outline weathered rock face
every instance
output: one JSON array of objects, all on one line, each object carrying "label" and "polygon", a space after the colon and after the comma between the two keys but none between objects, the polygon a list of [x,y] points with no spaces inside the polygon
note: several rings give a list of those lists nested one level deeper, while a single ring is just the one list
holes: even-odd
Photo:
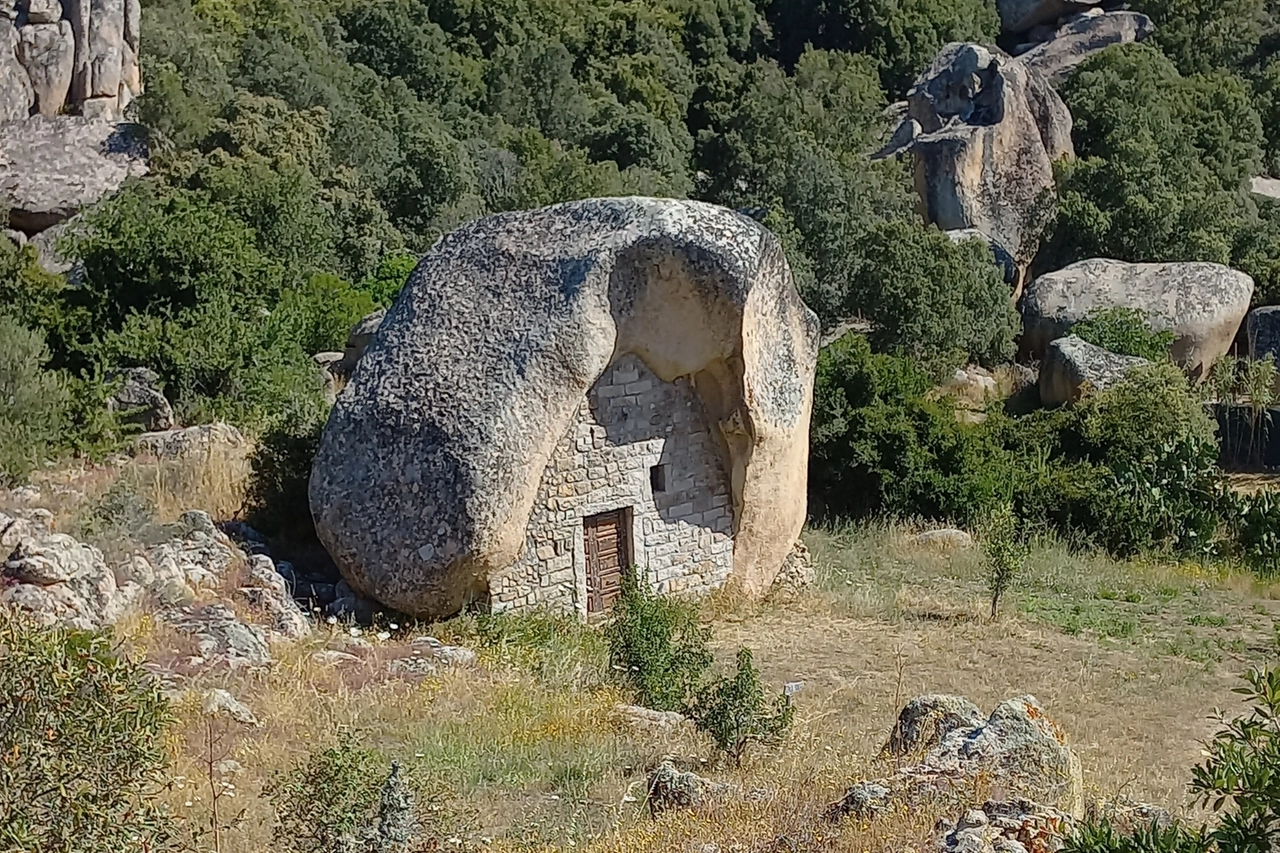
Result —
[{"label": "weathered rock face", "polygon": [[1025,329],[1021,344],[1024,353],[1043,360],[1050,342],[1069,333],[1072,326],[1094,310],[1118,307],[1141,309],[1154,329],[1171,331],[1177,336],[1170,355],[1194,378],[1202,378],[1216,360],[1228,351],[1249,308],[1254,288],[1253,280],[1245,274],[1217,264],[1196,262],[1153,264],[1134,264],[1108,259],[1085,260],[1036,279],[1026,290],[1021,307]]},{"label": "weathered rock face", "polygon": [[1015,60],[981,44],[948,44],[908,94],[908,115],[904,123],[914,122],[912,133],[881,155],[909,150],[913,156],[916,189],[925,218],[945,230],[975,229],[1006,251],[1022,267],[1030,262],[1052,210],[1053,161],[1073,155],[1070,113],[1044,77]]},{"label": "weathered rock face", "polygon": [[1087,387],[1096,390],[1103,390],[1117,383],[1132,368],[1149,363],[1145,359],[1116,354],[1087,342],[1074,335],[1055,340],[1050,344],[1040,368],[1039,388],[1042,405],[1055,406],[1078,401]]},{"label": "weathered rock face", "polygon": [[128,177],[144,175],[147,171],[145,147],[140,126],[91,121],[81,118],[36,116],[20,121],[0,124],[0,207],[10,208],[10,226],[32,236],[72,217],[82,208],[117,190]]},{"label": "weathered rock face", "polygon": [[231,450],[245,447],[247,443],[243,435],[234,427],[224,423],[217,422],[188,428],[145,433],[136,438],[133,450],[134,454],[174,459],[206,455],[216,450]]},{"label": "weathered rock face", "polygon": [[1130,11],[1096,12],[1084,14],[1070,20],[1054,32],[1049,40],[1033,47],[1018,57],[1023,63],[1042,74],[1052,83],[1056,85],[1064,81],[1077,66],[1090,56],[1114,44],[1131,44],[1142,40],[1154,32],[1155,26],[1148,16]]},{"label": "weathered rock face", "polygon": [[[56,116],[64,109],[95,119],[120,120],[126,105],[143,92],[139,62],[140,0],[19,0],[14,9],[15,33],[7,16],[0,28],[10,27],[11,33],[0,32],[0,122],[26,118],[34,108],[44,116]],[[20,66],[13,68],[6,45],[14,50]]]},{"label": "weathered rock face", "polygon": [[74,59],[74,42],[70,23],[66,21],[55,23],[30,24],[19,29],[18,57],[32,84],[39,113],[45,116],[56,116],[65,104],[71,82]]},{"label": "weathered rock face", "polygon": [[30,78],[18,59],[19,34],[9,19],[0,17],[0,123],[23,119],[29,116],[35,101],[35,95]]},{"label": "weathered rock face", "polygon": [[1003,31],[1010,33],[1022,33],[1042,25],[1054,23],[1063,17],[1088,10],[1101,4],[1102,0],[997,0],[997,7]]},{"label": "weathered rock face", "polygon": [[128,368],[118,372],[122,385],[107,401],[108,411],[128,413],[125,422],[140,425],[149,432],[169,430],[175,426],[175,419],[173,410],[160,388],[158,375],[146,368]]},{"label": "weathered rock face", "polygon": [[1280,366],[1280,306],[1264,306],[1249,313],[1247,321],[1247,334],[1249,345],[1249,354],[1251,358],[1260,360],[1270,355]]},{"label": "weathered rock face", "polygon": [[844,798],[830,807],[828,817],[834,820],[849,814],[868,819],[894,803],[912,804],[931,801],[944,794],[953,798],[976,794],[975,782],[981,778],[1012,797],[1026,798],[1076,819],[1084,818],[1085,806],[1081,763],[1065,742],[1065,734],[1030,695],[1002,702],[984,721],[969,702],[958,697],[928,696],[913,700],[904,710],[886,749],[891,755],[916,754],[925,749],[916,763],[900,767],[893,776],[873,782],[861,782],[851,787]]},{"label": "weathered rock face", "polygon": [[511,567],[521,554],[543,471],[594,383],[619,359],[634,354],[664,383],[686,377],[698,396],[732,486],[733,573],[750,593],[765,593],[790,552],[804,521],[808,426],[819,333],[817,319],[799,300],[777,238],[746,217],[703,203],[635,198],[586,201],[477,220],[446,237],[424,258],[388,314],[331,414],[311,473],[311,507],[320,537],[353,589],[421,617],[445,615],[484,595],[491,575]]},{"label": "weathered rock face", "polygon": [[1253,194],[1267,200],[1273,201],[1280,200],[1280,180],[1260,176],[1251,180],[1251,190]]}]

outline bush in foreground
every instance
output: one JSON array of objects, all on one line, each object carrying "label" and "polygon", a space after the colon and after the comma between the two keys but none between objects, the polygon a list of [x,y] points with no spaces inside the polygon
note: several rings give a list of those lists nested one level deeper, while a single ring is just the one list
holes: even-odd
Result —
[{"label": "bush in foreground", "polygon": [[11,317],[0,315],[0,486],[20,483],[63,441],[70,399],[67,383],[60,374],[44,369],[50,355],[42,335],[28,329]]},{"label": "bush in foreground", "polygon": [[691,602],[654,594],[642,584],[636,571],[623,571],[622,576],[622,593],[615,606],[612,620],[606,629],[610,652],[610,665],[626,684],[634,690],[637,702],[643,706],[659,710],[684,712],[695,693],[700,681],[713,661],[707,645],[708,631],[699,624],[697,607]]},{"label": "bush in foreground", "polygon": [[156,800],[167,764],[164,733],[170,719],[165,700],[141,665],[117,653],[107,635],[82,631],[42,628],[0,611],[0,851],[42,851],[46,853],[97,853],[101,851],[155,851],[167,849],[173,831],[168,817]]}]

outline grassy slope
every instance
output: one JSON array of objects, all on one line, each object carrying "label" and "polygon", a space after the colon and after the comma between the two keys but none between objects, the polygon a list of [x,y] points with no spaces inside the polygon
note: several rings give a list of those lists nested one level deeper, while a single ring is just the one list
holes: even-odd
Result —
[{"label": "grassy slope", "polygon": [[[239,763],[217,778],[234,786],[220,804],[222,819],[236,818],[220,840],[223,852],[271,850],[272,809],[260,792],[269,780],[346,729],[404,767],[435,796],[436,833],[445,848],[644,850],[758,849],[781,836],[803,839],[812,850],[899,850],[926,845],[936,819],[957,809],[954,802],[865,825],[823,826],[816,817],[852,780],[886,772],[874,759],[903,701],[922,692],[959,692],[986,708],[1007,697],[1031,692],[1063,726],[1083,759],[1089,791],[1186,807],[1185,785],[1216,706],[1234,707],[1237,673],[1277,657],[1278,587],[1189,565],[1114,562],[1104,557],[1073,555],[1053,543],[1037,543],[1021,583],[1005,602],[1000,620],[990,621],[981,561],[974,552],[948,554],[915,546],[902,527],[867,526],[806,534],[820,575],[816,587],[790,600],[754,603],[723,592],[704,604],[717,651],[726,661],[740,644],[752,647],[768,684],[804,680],[794,731],[782,747],[750,753],[741,771],[720,766],[708,742],[691,732],[639,731],[618,719],[612,707],[625,697],[609,684],[604,643],[597,632],[569,621],[532,617],[485,620],[462,618],[437,626],[400,626],[387,640],[365,631],[355,645],[346,626],[325,626],[305,643],[277,647],[278,664],[270,673],[191,673],[173,737],[175,785],[165,795],[195,839],[209,821],[208,757]],[[123,471],[58,474],[45,489],[62,527],[75,531],[85,512],[70,495],[100,496],[115,478],[130,481],[168,521],[194,495],[221,482],[230,496],[242,463],[225,463],[199,470],[151,470],[132,462]],[[739,784],[753,795],[709,814],[650,820],[642,806],[646,770],[665,757]],[[413,654],[408,641],[426,631],[480,651],[480,668],[419,677],[388,673],[388,661]],[[200,690],[224,686],[251,706],[263,725],[254,729],[209,728],[198,712]],[[132,641],[159,661],[174,662],[181,645],[145,618],[126,630]],[[324,648],[352,651],[360,660],[333,668],[314,658]],[[106,524],[104,547],[121,532]],[[211,850],[207,833],[194,846]]]}]

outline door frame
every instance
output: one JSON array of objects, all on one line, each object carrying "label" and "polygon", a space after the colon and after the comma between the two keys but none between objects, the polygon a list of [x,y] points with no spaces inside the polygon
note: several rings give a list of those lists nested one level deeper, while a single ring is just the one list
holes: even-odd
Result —
[{"label": "door frame", "polygon": [[[611,516],[616,516],[618,520],[619,564],[619,573],[630,572],[634,570],[636,563],[635,544],[633,524],[633,507],[625,506],[583,516],[580,520],[582,534],[579,540],[582,548],[582,590],[583,594],[581,612],[589,618],[595,618],[607,615],[611,608],[597,598],[597,591],[593,589],[593,547],[590,533],[592,521],[597,522]],[[598,600],[600,605],[598,609],[593,609],[593,604]],[[598,562],[595,567],[598,573]]]}]

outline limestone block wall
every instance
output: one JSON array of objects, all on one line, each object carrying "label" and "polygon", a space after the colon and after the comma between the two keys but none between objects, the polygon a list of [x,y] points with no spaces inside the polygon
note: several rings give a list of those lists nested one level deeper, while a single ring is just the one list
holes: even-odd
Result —
[{"label": "limestone block wall", "polygon": [[[583,518],[621,508],[630,508],[633,560],[655,592],[700,594],[722,585],[733,570],[733,511],[730,487],[720,451],[696,393],[683,378],[669,384],[657,378],[637,356],[627,354],[611,365],[592,388],[544,471],[521,555],[513,566],[490,577],[490,604],[494,611],[541,608],[585,614],[587,595]],[[651,475],[653,466],[663,466],[664,491],[654,492]]]},{"label": "limestone block wall", "polygon": [[35,112],[48,117],[70,112],[90,118],[115,120],[122,117],[126,106],[142,92],[139,52],[140,0],[0,0],[0,121],[22,120]]}]

